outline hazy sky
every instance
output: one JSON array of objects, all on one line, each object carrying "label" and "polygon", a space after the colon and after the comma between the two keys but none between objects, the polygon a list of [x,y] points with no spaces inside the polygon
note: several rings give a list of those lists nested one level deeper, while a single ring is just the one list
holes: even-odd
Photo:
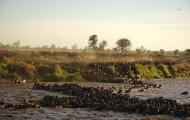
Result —
[{"label": "hazy sky", "polygon": [[125,37],[131,40],[133,45],[133,50],[137,47],[143,46],[148,49],[153,50],[158,50],[162,48],[166,50],[172,50],[177,48],[183,50],[190,47],[190,0],[0,0],[0,42],[5,43],[12,43],[13,41],[20,40],[22,45],[41,46],[54,44],[61,47],[66,46],[71,46],[76,43],[79,47],[83,47],[87,45],[88,36],[92,34],[97,34],[100,40],[107,40],[110,47],[114,47],[117,40]]}]

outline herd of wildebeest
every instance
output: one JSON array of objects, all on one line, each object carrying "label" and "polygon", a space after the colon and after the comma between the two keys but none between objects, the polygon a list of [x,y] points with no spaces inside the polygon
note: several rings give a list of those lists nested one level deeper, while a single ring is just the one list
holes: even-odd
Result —
[{"label": "herd of wildebeest", "polygon": [[[128,93],[130,90],[126,88],[127,89],[117,89],[114,87],[109,88],[97,87],[98,88],[92,87],[83,87],[79,85],[75,84],[70,84],[66,83],[62,85],[52,85],[36,84],[34,85],[34,89],[38,89],[50,91],[55,92],[60,92],[65,95],[68,95],[66,96],[60,97],[56,96],[46,95],[44,97],[40,102],[41,105],[45,107],[53,107],[60,106],[68,108],[92,108],[96,110],[112,110],[114,111],[125,112],[143,114],[168,114],[176,116],[190,116],[190,104],[180,104],[175,100],[167,99],[162,97],[152,98],[144,100],[139,98],[131,97],[130,97]],[[141,88],[143,87],[147,89],[150,88],[160,88],[161,86],[160,84],[156,84],[139,82],[132,82],[133,89],[134,88]]]},{"label": "herd of wildebeest", "polygon": [[[44,95],[44,96],[41,100],[37,101],[30,101],[30,100],[18,105],[5,104],[5,103],[0,102],[1,105],[4,105],[4,108],[21,109],[29,108],[44,107],[53,107],[74,108],[88,108],[96,110],[110,110],[120,112],[124,112],[142,114],[147,114],[151,115],[158,114],[164,114],[177,116],[182,117],[190,116],[190,104],[183,104],[177,103],[177,101],[176,100],[168,99],[161,97],[145,99],[142,99],[130,96],[129,93],[132,89],[138,89],[140,93],[141,92],[146,89],[153,88],[158,89],[163,86],[160,84],[156,84],[147,82],[137,81],[132,81],[127,84],[130,86],[114,87],[96,87],[82,86],[78,84],[74,83],[55,84],[41,83],[34,83],[32,90],[41,90],[53,92],[57,92],[61,94],[61,96],[49,95]],[[187,95],[189,93],[184,91],[183,95]]]}]

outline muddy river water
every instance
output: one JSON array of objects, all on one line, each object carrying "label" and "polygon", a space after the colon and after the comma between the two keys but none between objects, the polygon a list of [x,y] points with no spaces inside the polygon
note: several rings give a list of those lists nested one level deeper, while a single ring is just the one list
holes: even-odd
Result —
[{"label": "muddy river water", "polygon": [[[173,116],[161,115],[147,115],[133,114],[124,112],[102,111],[96,111],[92,109],[79,108],[75,109],[58,107],[54,108],[46,108],[42,107],[38,108],[31,108],[15,110],[11,109],[5,108],[0,107],[0,120],[47,120],[83,120],[87,119],[88,120],[139,120],[143,119],[150,120],[148,119],[159,120],[182,119],[186,119],[190,120],[190,118],[178,118]],[[143,91],[145,92],[141,92],[134,90],[132,90],[129,94],[133,97],[138,97],[142,99],[152,98],[155,97],[162,96],[166,98],[173,99],[182,104],[186,103],[190,103],[190,95],[182,95],[181,93],[185,91],[186,92],[190,93],[190,79],[184,80],[175,80],[169,79],[171,80],[157,80],[151,81],[149,82],[159,83],[163,86],[159,89],[150,89]],[[9,103],[14,105],[26,102],[26,100],[38,100],[42,99],[45,95],[53,95],[62,96],[62,94],[54,92],[50,92],[41,90],[33,90],[32,87],[32,83],[23,84],[5,83],[0,83],[0,102]],[[125,84],[105,83],[80,83],[81,86],[91,86],[96,87],[100,86],[107,87],[115,86],[116,87],[125,86]]]}]

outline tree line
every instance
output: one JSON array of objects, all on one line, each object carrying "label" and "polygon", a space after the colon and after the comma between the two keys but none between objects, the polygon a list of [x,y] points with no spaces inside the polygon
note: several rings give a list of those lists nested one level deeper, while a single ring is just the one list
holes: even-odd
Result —
[{"label": "tree line", "polygon": [[26,46],[21,46],[20,40],[16,41],[15,41],[11,44],[6,44],[0,43],[0,50],[7,50],[12,51],[10,50],[33,51],[62,51],[73,52],[71,51],[78,52],[85,52],[89,51],[98,52],[109,52],[114,53],[123,54],[131,52],[139,54],[148,54],[165,55],[177,55],[181,54],[190,55],[190,49],[186,49],[185,51],[180,51],[177,49],[176,49],[172,51],[166,51],[163,49],[158,50],[160,51],[152,51],[148,50],[142,46],[140,48],[136,48],[135,52],[130,50],[132,45],[131,41],[127,38],[121,38],[117,40],[115,44],[117,46],[115,47],[110,49],[110,48],[105,49],[108,45],[108,42],[105,40],[103,40],[99,42],[98,35],[94,34],[92,35],[90,35],[88,39],[88,46],[87,46],[83,49],[79,49],[77,45],[78,44],[74,44],[70,50],[67,46],[63,47],[56,47],[55,43],[50,46],[45,45],[40,47],[33,47],[33,48],[28,45]]},{"label": "tree line", "polygon": [[[98,45],[98,36],[96,35],[91,35],[90,37],[89,35],[88,44],[88,48],[95,51],[104,51],[106,46],[108,45],[108,42],[105,40],[101,41]],[[124,52],[129,50],[131,46],[131,41],[127,38],[123,38],[119,39],[116,43],[116,47],[112,49],[115,50],[116,50],[122,53],[124,53]]]}]

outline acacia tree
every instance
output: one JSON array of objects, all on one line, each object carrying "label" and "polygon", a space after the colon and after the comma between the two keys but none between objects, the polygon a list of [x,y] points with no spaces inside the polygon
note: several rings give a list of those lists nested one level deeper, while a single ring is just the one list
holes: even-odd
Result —
[{"label": "acacia tree", "polygon": [[78,48],[77,44],[75,44],[77,43],[73,44],[71,48],[73,49],[71,50],[77,50]]},{"label": "acacia tree", "polygon": [[164,49],[160,49],[160,55],[165,55],[165,50]]},{"label": "acacia tree", "polygon": [[131,45],[131,41],[128,39],[126,38],[123,38],[119,39],[116,43],[117,47],[121,52],[122,53],[123,53],[128,50],[130,49]]},{"label": "acacia tree", "polygon": [[16,41],[12,43],[13,47],[14,47],[18,48],[20,45],[20,40]]},{"label": "acacia tree", "polygon": [[173,53],[174,55],[178,55],[179,54],[179,50],[177,49],[173,51]]},{"label": "acacia tree", "polygon": [[104,51],[104,50],[107,45],[107,41],[105,40],[104,40],[100,43],[99,44],[99,49],[100,51]]},{"label": "acacia tree", "polygon": [[96,50],[97,48],[98,36],[96,35],[91,35],[90,37],[89,35],[88,44],[89,49],[91,49]]},{"label": "acacia tree", "polygon": [[186,55],[190,55],[190,49],[186,49],[185,52]]},{"label": "acacia tree", "polygon": [[142,46],[141,47],[136,49],[136,52],[139,54],[145,54],[146,53],[146,49]]}]

